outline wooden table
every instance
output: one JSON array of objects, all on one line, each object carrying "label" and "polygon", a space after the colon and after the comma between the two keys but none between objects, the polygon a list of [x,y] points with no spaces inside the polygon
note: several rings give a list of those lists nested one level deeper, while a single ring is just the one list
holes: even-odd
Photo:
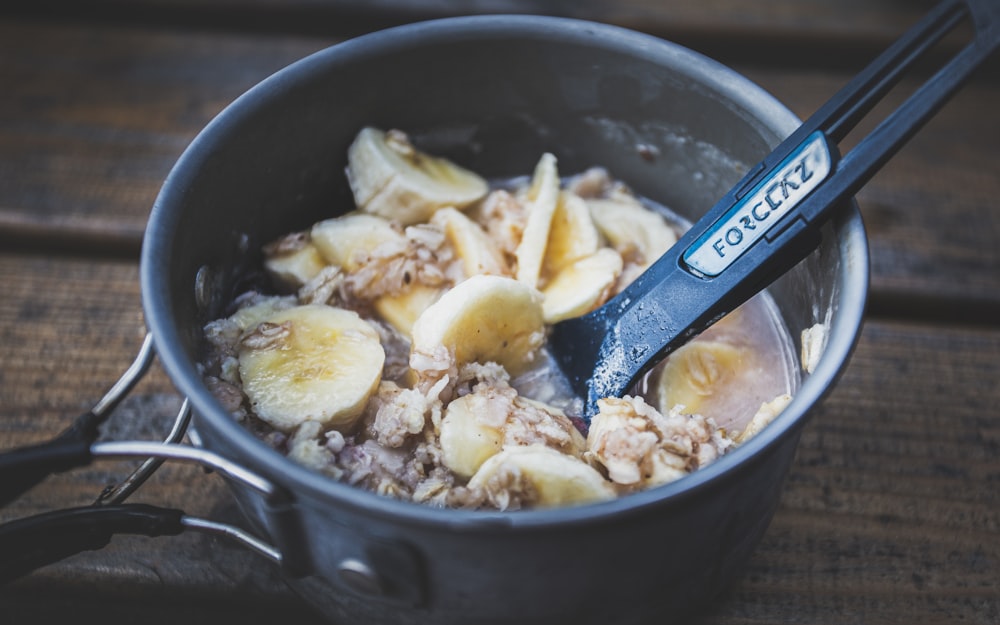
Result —
[{"label": "wooden table", "polygon": [[[137,255],[150,206],[171,165],[200,128],[241,92],[284,65],[350,36],[390,24],[469,11],[565,14],[632,26],[685,44],[737,68],[805,117],[922,12],[929,3],[892,0],[730,0],[593,2],[337,0],[84,0],[5,2],[0,23],[0,449],[44,440],[93,403],[129,364],[143,337]],[[1000,623],[1000,143],[998,63],[980,73],[857,197],[870,233],[873,267],[869,314],[859,346],[844,376],[806,428],[780,508],[744,575],[700,620],[706,624],[769,623]],[[0,623],[53,622],[75,617],[154,623],[240,621],[319,623],[265,561],[219,539],[190,534],[173,539],[116,538],[108,548],[46,567],[0,591]],[[222,520],[240,522],[221,479],[187,466],[166,465],[135,498]],[[0,521],[91,501],[103,486],[130,471],[131,464],[108,463],[56,476],[0,513]],[[156,366],[105,427],[106,438],[156,438],[181,402]]]}]

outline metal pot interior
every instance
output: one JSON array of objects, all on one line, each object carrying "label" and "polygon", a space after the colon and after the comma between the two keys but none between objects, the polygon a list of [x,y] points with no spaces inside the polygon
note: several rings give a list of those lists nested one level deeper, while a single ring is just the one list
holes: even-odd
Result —
[{"label": "metal pot interior", "polygon": [[[792,335],[818,321],[830,321],[830,339],[818,369],[803,382],[791,406],[764,433],[711,466],[673,484],[604,504],[502,515],[435,509],[394,501],[339,484],[296,465],[260,443],[225,414],[200,381],[196,368],[202,324],[221,313],[259,257],[256,250],[274,237],[354,208],[344,174],[347,146],[362,125],[403,128],[422,148],[445,155],[489,177],[506,177],[528,173],[543,150],[555,153],[564,174],[601,164],[641,193],[692,219],[704,211],[799,122],[766,92],[728,69],[674,44],[612,27],[554,18],[492,16],[427,22],[362,37],[315,54],[269,78],[233,103],[196,138],[167,179],[149,220],[142,260],[143,304],[162,362],[180,391],[194,402],[197,430],[207,445],[288,486],[297,497],[316,576],[306,583],[329,589],[319,601],[328,613],[341,618],[376,618],[383,622],[465,622],[578,616],[583,623],[606,617],[613,607],[630,622],[656,610],[686,608],[712,595],[736,573],[770,520],[804,417],[835,381],[856,340],[864,307],[868,259],[861,219],[852,205],[828,227],[822,248],[771,288]],[[366,597],[344,581],[342,563],[350,558],[382,570],[387,591]],[[261,503],[246,493],[238,493],[252,521],[262,524]],[[630,571],[615,578],[605,574],[616,568]],[[656,146],[655,159],[641,146]]]}]

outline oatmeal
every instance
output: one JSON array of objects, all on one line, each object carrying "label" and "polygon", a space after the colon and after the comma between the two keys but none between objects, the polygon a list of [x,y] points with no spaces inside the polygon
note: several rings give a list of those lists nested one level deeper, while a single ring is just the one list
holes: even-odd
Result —
[{"label": "oatmeal", "polygon": [[639,198],[599,167],[562,179],[554,155],[545,154],[525,181],[492,186],[477,174],[414,148],[404,133],[365,128],[350,147],[347,176],[356,200],[355,210],[270,242],[263,250],[271,290],[244,293],[233,302],[230,314],[205,326],[207,350],[202,365],[207,386],[230,413],[281,453],[334,479],[387,496],[437,506],[509,510],[600,501],[672,481],[709,464],[766,426],[786,406],[795,385],[787,335],[767,298],[756,298],[677,352],[647,375],[630,396],[604,399],[587,432],[580,417],[581,407],[545,351],[549,325],[594,310],[616,295],[675,242],[684,223]]}]

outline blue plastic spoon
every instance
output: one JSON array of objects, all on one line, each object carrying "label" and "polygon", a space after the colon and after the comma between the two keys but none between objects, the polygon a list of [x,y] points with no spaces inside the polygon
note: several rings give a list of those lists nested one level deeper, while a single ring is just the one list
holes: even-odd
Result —
[{"label": "blue plastic spoon", "polygon": [[[820,227],[916,132],[996,49],[1000,40],[1000,3],[996,0],[945,0],[885,51],[754,168],[652,266],[622,292],[595,312],[555,324],[549,343],[550,351],[575,391],[586,400],[585,420],[597,413],[597,399],[623,395],[652,365],[763,289],[814,250],[820,242]],[[836,146],[900,79],[901,75],[949,32],[970,19],[976,34],[949,61],[851,150],[840,157]]]}]

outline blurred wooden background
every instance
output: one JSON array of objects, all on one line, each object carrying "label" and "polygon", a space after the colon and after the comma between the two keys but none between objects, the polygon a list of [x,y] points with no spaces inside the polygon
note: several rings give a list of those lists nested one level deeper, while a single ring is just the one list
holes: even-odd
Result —
[{"label": "blurred wooden background", "polygon": [[[682,43],[746,73],[804,118],[932,4],[914,0],[679,0],[671,1],[365,0],[10,0],[0,13],[0,449],[44,440],[93,403],[129,364],[143,337],[137,258],[149,207],[174,161],[199,129],[241,92],[285,65],[345,38],[394,24],[447,15],[508,12],[564,15],[624,25]],[[1000,621],[1000,215],[1000,73],[994,60],[857,196],[870,235],[873,266],[869,316],[860,344],[842,380],[808,425],[777,515],[743,578],[697,622],[706,624],[995,623]],[[173,539],[116,538],[107,549],[72,557],[0,590],[0,623],[53,622],[73,618],[152,623],[319,622],[265,561],[221,540],[191,534]],[[166,465],[135,498],[216,519],[240,522],[221,480],[194,468]],[[104,429],[108,438],[157,438],[181,403],[166,377],[156,366]],[[0,513],[1,521],[91,501],[103,486],[132,469],[126,462],[105,464],[55,477]]]}]

